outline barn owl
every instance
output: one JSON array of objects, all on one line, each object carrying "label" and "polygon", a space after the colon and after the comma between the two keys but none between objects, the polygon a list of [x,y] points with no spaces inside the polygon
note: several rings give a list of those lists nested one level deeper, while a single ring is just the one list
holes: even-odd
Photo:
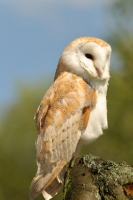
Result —
[{"label": "barn owl", "polygon": [[52,198],[60,189],[62,184],[63,174],[66,165],[82,144],[91,142],[97,138],[103,133],[103,129],[107,128],[107,115],[106,96],[109,78],[110,78],[109,70],[111,49],[110,45],[101,39],[90,37],[80,37],[71,42],[64,50],[59,60],[53,85],[49,88],[39,106],[35,117],[36,125],[37,123],[38,134],[36,142],[37,156],[37,162],[38,170],[31,184],[30,193],[30,200],[33,200],[38,194],[42,193],[45,199],[48,200]]}]

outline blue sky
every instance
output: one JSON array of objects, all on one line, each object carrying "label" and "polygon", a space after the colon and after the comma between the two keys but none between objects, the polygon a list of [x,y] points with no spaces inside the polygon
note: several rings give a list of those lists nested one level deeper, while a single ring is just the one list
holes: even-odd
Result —
[{"label": "blue sky", "polygon": [[62,51],[70,41],[80,36],[85,36],[85,35],[97,37],[105,39],[108,34],[107,21],[107,7],[110,1],[102,0],[69,0],[65,1],[59,0],[10,0],[0,0],[0,68],[1,72],[0,77],[0,92],[1,96],[0,101],[0,107],[4,107],[16,97],[16,86],[18,82],[23,82],[29,84],[34,85],[34,80],[39,80],[40,78],[53,77],[57,64],[57,63]]}]

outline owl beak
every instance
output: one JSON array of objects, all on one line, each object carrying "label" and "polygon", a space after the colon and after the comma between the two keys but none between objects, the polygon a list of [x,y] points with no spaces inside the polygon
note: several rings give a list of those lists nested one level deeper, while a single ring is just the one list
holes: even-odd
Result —
[{"label": "owl beak", "polygon": [[99,78],[101,78],[102,74],[101,70],[95,66],[95,69]]}]

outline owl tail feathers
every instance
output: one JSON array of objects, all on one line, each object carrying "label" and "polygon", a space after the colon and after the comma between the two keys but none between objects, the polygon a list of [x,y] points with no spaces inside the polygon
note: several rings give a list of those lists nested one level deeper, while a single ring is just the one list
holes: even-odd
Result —
[{"label": "owl tail feathers", "polygon": [[39,176],[36,176],[33,180],[31,184],[30,193],[30,200],[34,200],[41,192],[42,194],[45,199],[45,200],[49,200],[50,199],[56,195],[60,189],[62,185],[63,184],[56,179],[58,178],[55,178],[49,186],[45,189],[42,188],[46,187],[44,185],[45,181],[45,177],[42,176],[41,178],[41,175],[37,175]]},{"label": "owl tail feathers", "polygon": [[33,180],[31,184],[30,191],[29,197],[30,195],[30,200],[34,200],[40,193],[42,193],[45,199],[45,200],[49,200],[50,199],[57,194],[60,189],[62,185],[61,181],[57,177],[60,172],[61,172],[63,168],[66,163],[67,162],[61,161],[63,162],[58,163],[56,167],[55,166],[51,173],[50,172],[46,174],[47,175],[37,173],[35,177],[34,176]]},{"label": "owl tail feathers", "polygon": [[52,198],[58,193],[62,186],[62,183],[60,182],[58,182],[57,178],[55,179],[54,180],[50,185],[50,186],[45,189],[47,190],[43,190],[42,193],[43,197],[47,200],[51,199]]}]

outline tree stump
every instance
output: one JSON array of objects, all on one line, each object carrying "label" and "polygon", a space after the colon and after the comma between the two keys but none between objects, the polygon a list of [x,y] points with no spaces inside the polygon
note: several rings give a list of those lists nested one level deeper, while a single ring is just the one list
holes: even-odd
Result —
[{"label": "tree stump", "polygon": [[87,155],[81,158],[73,158],[70,163],[67,170],[65,177],[64,188],[64,200],[118,200],[133,200],[133,166],[122,162],[118,164],[112,161],[106,161],[98,157],[96,157],[92,155]]}]

